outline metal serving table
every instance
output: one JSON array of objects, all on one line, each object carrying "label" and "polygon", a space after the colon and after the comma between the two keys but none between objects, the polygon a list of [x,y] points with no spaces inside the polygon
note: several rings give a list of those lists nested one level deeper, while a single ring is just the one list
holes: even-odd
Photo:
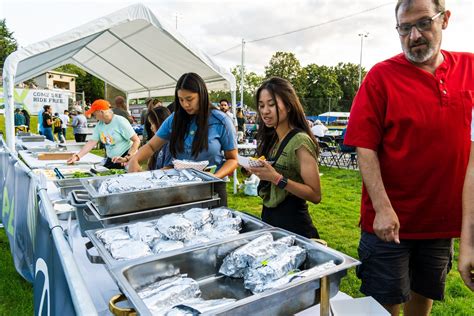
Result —
[{"label": "metal serving table", "polygon": [[[138,259],[128,265],[114,267],[110,272],[125,295],[140,315],[151,315],[150,311],[137,294],[137,290],[169,276],[171,271],[177,270],[198,282],[201,292],[201,298],[206,299],[233,298],[238,301],[212,311],[212,315],[291,315],[321,302],[321,310],[329,308],[329,298],[335,295],[338,291],[341,278],[346,275],[348,269],[358,264],[357,260],[334,250],[316,243],[306,238],[296,235],[284,230],[275,228],[270,230],[243,235],[210,245],[204,245],[198,248],[185,250],[179,253],[172,253],[168,256]],[[276,239],[290,235],[296,236],[296,245],[307,249],[307,256],[301,270],[307,270],[302,277],[298,278],[291,282],[261,293],[255,294],[244,288],[242,280],[227,277],[222,275],[218,272],[223,260],[229,253],[268,232]],[[336,266],[320,272],[310,269],[333,259]]]}]

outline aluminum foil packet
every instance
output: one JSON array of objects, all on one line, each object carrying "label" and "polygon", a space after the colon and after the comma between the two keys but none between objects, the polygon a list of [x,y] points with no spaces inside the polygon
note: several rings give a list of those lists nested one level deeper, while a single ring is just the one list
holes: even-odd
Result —
[{"label": "aluminum foil packet", "polygon": [[209,242],[211,239],[203,235],[195,235],[197,236],[193,236],[191,239],[184,241],[184,245],[187,247],[201,244]]},{"label": "aluminum foil packet", "polygon": [[182,248],[186,245],[181,241],[175,240],[167,240],[159,239],[161,240],[156,240],[152,247],[153,251],[153,253],[157,254],[174,250]]},{"label": "aluminum foil packet", "polygon": [[160,282],[159,286],[155,286],[151,285],[152,289],[146,288],[138,292],[138,294],[142,299],[145,304],[150,310],[153,313],[161,315],[165,314],[170,309],[174,306],[200,296],[201,294],[198,283],[194,280],[190,278],[180,276],[172,278],[167,282]]},{"label": "aluminum foil packet", "polygon": [[100,230],[96,232],[96,234],[97,238],[103,242],[106,246],[114,241],[121,240],[128,240],[130,239],[130,235],[124,230],[120,228],[116,228],[118,229],[110,229]]},{"label": "aluminum foil packet", "polygon": [[133,240],[117,240],[108,245],[109,251],[112,257],[117,260],[129,260],[143,257],[148,256],[152,254],[151,250],[147,244],[141,241]]},{"label": "aluminum foil packet", "polygon": [[266,284],[262,287],[262,291],[265,291],[279,287],[307,276],[311,276],[315,274],[319,274],[323,273],[328,270],[337,267],[333,260],[328,261],[328,262],[321,264],[309,269],[301,271],[297,270],[291,271],[285,276],[274,281],[270,282]]},{"label": "aluminum foil packet", "polygon": [[159,231],[168,238],[172,240],[188,240],[192,238],[195,234],[194,226],[191,222],[179,214],[169,214],[163,216],[156,221],[156,226]]},{"label": "aluminum foil packet", "polygon": [[98,192],[101,194],[117,193],[124,192],[144,190],[152,188],[153,186],[152,182],[137,176],[136,177],[132,176],[119,176],[107,179],[101,183]]},{"label": "aluminum foil packet", "polygon": [[236,299],[224,298],[220,299],[206,300],[200,298],[196,298],[182,303],[174,307],[165,314],[167,316],[193,316],[211,312],[214,310],[233,303],[236,302]]},{"label": "aluminum foil packet", "polygon": [[223,263],[219,269],[219,273],[232,277],[243,277],[244,273],[244,269],[248,267],[249,258],[257,257],[263,252],[265,252],[273,241],[273,237],[270,233],[266,233],[261,236],[240,247],[233,251],[224,258]]},{"label": "aluminum foil packet", "polygon": [[193,208],[183,213],[183,216],[193,224],[194,228],[199,229],[205,225],[211,223],[212,221],[212,217],[211,212],[209,209],[199,208]]},{"label": "aluminum foil packet", "polygon": [[207,238],[209,241],[220,240],[234,236],[239,235],[239,231],[238,230],[234,230],[230,228],[224,227],[215,227],[217,228],[213,228],[199,232],[198,231],[198,236],[201,237]]},{"label": "aluminum foil packet", "polygon": [[127,230],[132,239],[142,241],[146,243],[150,246],[152,246],[154,242],[162,238],[162,234],[155,229],[155,225],[151,222],[138,222],[127,226]]},{"label": "aluminum foil packet", "polygon": [[228,219],[233,217],[233,213],[228,209],[224,208],[214,208],[216,209],[211,209],[211,211],[212,217],[214,222],[226,219]]},{"label": "aluminum foil packet", "polygon": [[213,226],[218,229],[223,230],[227,229],[234,230],[239,232],[242,228],[242,220],[240,216],[234,216],[236,217],[222,219],[215,221],[214,220]]},{"label": "aluminum foil packet", "polygon": [[261,262],[261,266],[256,268],[250,268],[245,271],[244,280],[244,287],[250,290],[254,293],[259,293],[264,291],[266,285],[271,282],[283,277],[292,271],[296,270],[303,264],[306,259],[306,250],[298,246],[290,246],[286,251],[278,253],[277,255]]}]

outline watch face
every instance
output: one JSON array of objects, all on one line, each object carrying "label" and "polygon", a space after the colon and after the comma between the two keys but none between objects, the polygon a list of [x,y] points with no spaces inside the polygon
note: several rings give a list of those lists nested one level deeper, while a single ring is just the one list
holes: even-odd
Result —
[{"label": "watch face", "polygon": [[279,187],[277,188],[283,189],[285,188],[288,182],[288,179],[286,177],[282,177],[282,179],[278,182],[277,186]]}]

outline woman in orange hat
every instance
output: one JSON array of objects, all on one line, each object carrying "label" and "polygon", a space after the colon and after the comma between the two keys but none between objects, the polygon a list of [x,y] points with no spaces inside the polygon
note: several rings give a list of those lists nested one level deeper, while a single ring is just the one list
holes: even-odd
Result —
[{"label": "woman in orange hat", "polygon": [[111,169],[123,169],[124,167],[119,158],[127,160],[136,153],[140,144],[140,140],[127,119],[119,115],[115,115],[111,109],[108,101],[100,99],[93,102],[92,106],[86,113],[87,118],[93,115],[99,122],[95,127],[92,135],[92,139],[87,142],[81,150],[67,161],[70,164],[78,161],[92,149],[96,146],[99,140],[105,147],[107,158],[104,167]]}]

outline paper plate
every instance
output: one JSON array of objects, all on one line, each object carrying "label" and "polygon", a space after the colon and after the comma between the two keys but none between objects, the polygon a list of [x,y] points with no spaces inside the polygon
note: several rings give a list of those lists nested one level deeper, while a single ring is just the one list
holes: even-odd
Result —
[{"label": "paper plate", "polygon": [[175,160],[173,161],[174,169],[186,169],[190,168],[202,171],[203,170],[206,168],[209,163],[209,161],[198,161],[180,160]]}]

